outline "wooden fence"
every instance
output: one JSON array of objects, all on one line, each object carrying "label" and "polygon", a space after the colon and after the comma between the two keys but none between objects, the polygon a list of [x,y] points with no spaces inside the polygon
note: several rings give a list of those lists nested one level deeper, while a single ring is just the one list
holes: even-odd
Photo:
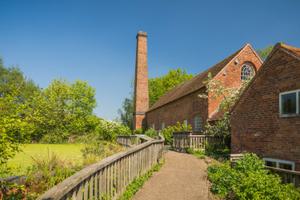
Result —
[{"label": "wooden fence", "polygon": [[177,132],[173,133],[173,144],[172,146],[175,150],[180,151],[184,151],[188,148],[199,150],[205,149],[206,145],[209,144],[215,144],[220,143],[222,142],[222,138],[220,138],[208,135],[193,135],[192,132]]},{"label": "wooden fence", "polygon": [[291,183],[297,187],[300,187],[300,171],[295,171],[283,169],[277,168],[266,166],[266,168],[275,173],[279,175],[280,176],[283,183]]},{"label": "wooden fence", "polygon": [[118,143],[124,146],[129,147],[135,146],[141,144],[142,142],[142,140],[138,137],[134,135],[130,135],[132,136],[118,136],[117,139],[117,143]]},{"label": "wooden fence", "polygon": [[153,139],[145,135],[139,134],[135,135],[125,136],[118,136],[117,139],[117,143],[118,143],[124,146],[131,147],[135,146],[147,141],[152,140],[153,140]]},{"label": "wooden fence", "polygon": [[144,174],[156,164],[157,164],[162,155],[164,144],[164,139],[162,138],[158,140],[150,140],[128,149],[127,151],[115,154],[97,163],[87,167],[55,186],[42,195],[38,199],[48,200],[73,199],[85,200],[90,199],[117,199],[124,191],[129,184],[137,177]]}]

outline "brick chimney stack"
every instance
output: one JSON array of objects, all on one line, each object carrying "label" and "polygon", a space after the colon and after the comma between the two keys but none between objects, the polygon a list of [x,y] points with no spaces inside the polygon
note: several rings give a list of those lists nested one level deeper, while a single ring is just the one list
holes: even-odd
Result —
[{"label": "brick chimney stack", "polygon": [[147,54],[147,32],[143,32],[139,31],[136,37],[137,41],[136,52],[135,76],[135,78],[134,102],[133,125],[134,130],[136,129],[145,127],[145,113],[149,108],[149,104],[148,83],[148,75]]}]

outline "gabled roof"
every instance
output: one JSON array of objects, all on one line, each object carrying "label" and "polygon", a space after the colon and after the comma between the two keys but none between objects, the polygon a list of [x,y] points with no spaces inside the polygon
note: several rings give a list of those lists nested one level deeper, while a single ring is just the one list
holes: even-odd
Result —
[{"label": "gabled roof", "polygon": [[253,81],[254,83],[259,76],[260,78],[260,76],[264,70],[268,65],[274,54],[280,51],[285,53],[295,58],[296,59],[300,60],[300,48],[298,48],[281,43],[277,43],[274,47],[273,49],[266,59],[264,63],[263,63],[256,76],[252,79],[243,92],[240,97],[231,109],[230,112],[231,113],[234,111],[237,106],[242,100],[247,92],[251,87],[253,83]]},{"label": "gabled roof", "polygon": [[227,64],[231,61],[244,49],[248,46],[252,49],[251,45],[250,44],[246,44],[246,45],[231,55],[220,62],[189,80],[185,82],[174,88],[161,97],[159,99],[148,111],[154,110],[164,105],[174,101],[178,99],[194,92],[200,89],[205,86],[203,82],[207,79],[209,73],[211,73],[212,77],[216,76]]},{"label": "gabled roof", "polygon": [[291,46],[281,43],[279,43],[275,46],[278,48],[284,49],[286,51],[290,53],[299,58],[300,58],[300,48],[298,48]]}]

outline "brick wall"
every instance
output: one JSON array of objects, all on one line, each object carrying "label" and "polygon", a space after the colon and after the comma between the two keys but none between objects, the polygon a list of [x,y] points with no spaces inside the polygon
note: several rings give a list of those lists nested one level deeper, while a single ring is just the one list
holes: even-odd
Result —
[{"label": "brick wall", "polygon": [[[245,63],[249,63],[254,67],[256,72],[260,68],[262,63],[260,59],[254,54],[252,48],[248,44],[241,53],[234,59],[217,75],[213,78],[221,82],[225,87],[230,88],[240,88],[242,83],[241,76],[241,71],[242,67]],[[222,97],[214,98],[212,98],[213,94],[208,94],[209,97],[208,102],[208,107],[209,119],[218,109],[220,104],[223,99]]]},{"label": "brick wall", "polygon": [[147,112],[147,123],[148,127],[152,127],[155,123],[155,129],[160,130],[163,122],[167,128],[167,126],[176,124],[178,122],[183,123],[184,120],[188,120],[188,124],[194,125],[193,120],[196,115],[200,115],[204,123],[207,118],[207,99],[201,98],[197,95],[206,91],[202,89],[188,95],[168,104],[154,110]]},{"label": "brick wall", "polygon": [[[213,99],[210,94],[208,99],[199,98],[199,94],[204,93],[207,89],[203,88],[184,97],[180,98],[161,107],[146,113],[147,126],[152,127],[155,123],[155,129],[160,130],[163,122],[165,126],[172,125],[176,124],[178,122],[183,123],[184,120],[187,120],[190,125],[194,128],[194,119],[196,115],[201,115],[203,127],[206,122],[209,116],[217,110],[222,99]],[[260,68],[261,64],[260,60],[251,49],[250,45],[247,45],[234,60],[227,65],[215,78],[219,80],[227,87],[241,87],[241,69],[242,65],[246,62],[250,63],[254,66],[256,71]]]},{"label": "brick wall", "polygon": [[279,49],[263,67],[253,82],[244,94],[234,109],[231,115],[232,140],[231,142],[232,153],[253,152],[263,157],[267,157],[284,160],[294,161],[296,164],[296,170],[300,170],[300,116],[283,118],[279,116],[279,93],[292,90],[300,89],[300,61],[285,53]]}]

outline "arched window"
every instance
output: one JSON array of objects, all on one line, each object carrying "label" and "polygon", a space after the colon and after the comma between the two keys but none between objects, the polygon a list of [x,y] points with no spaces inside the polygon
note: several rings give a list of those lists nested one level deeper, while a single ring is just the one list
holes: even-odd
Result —
[{"label": "arched window", "polygon": [[241,70],[241,80],[248,80],[252,78],[255,74],[255,72],[253,66],[249,64],[244,64]]},{"label": "arched window", "polygon": [[200,132],[202,129],[202,120],[200,116],[198,115],[194,117],[194,131],[196,132]]}]

